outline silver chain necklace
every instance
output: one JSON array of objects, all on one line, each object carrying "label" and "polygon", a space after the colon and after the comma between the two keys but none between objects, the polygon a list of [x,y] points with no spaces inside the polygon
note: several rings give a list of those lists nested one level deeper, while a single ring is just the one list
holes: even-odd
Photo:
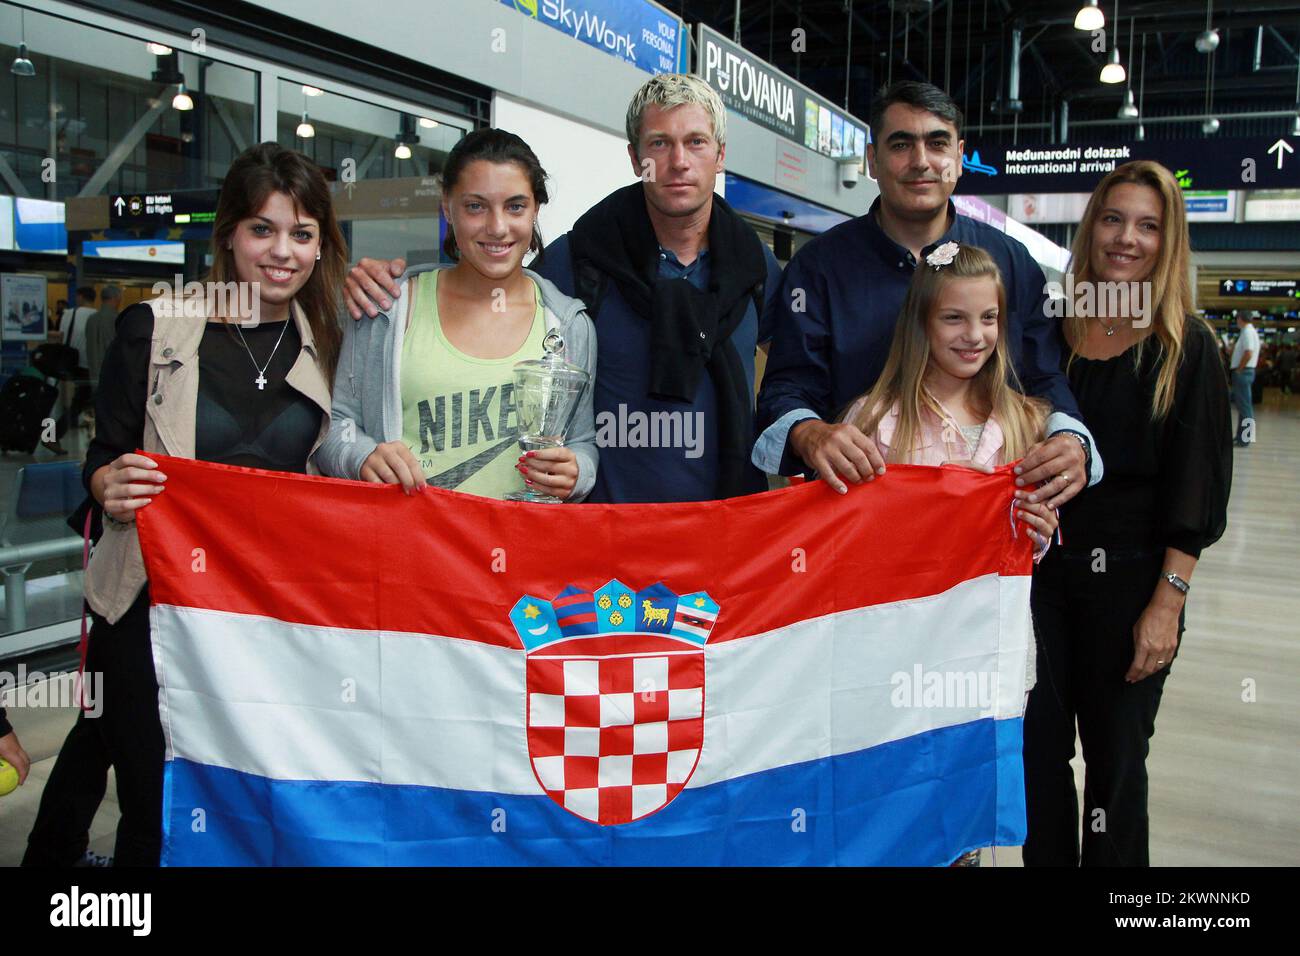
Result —
[{"label": "silver chain necklace", "polygon": [[273,359],[292,319],[285,320],[281,333],[267,361],[263,366],[259,367],[253,354],[242,334],[242,330],[239,324],[235,323],[236,330],[258,374],[254,381],[257,386],[258,390],[263,390],[267,382],[265,372]]},{"label": "silver chain necklace", "polygon": [[1107,337],[1110,337],[1114,335],[1116,331],[1116,325],[1109,325],[1098,315],[1098,320],[1104,329]]}]

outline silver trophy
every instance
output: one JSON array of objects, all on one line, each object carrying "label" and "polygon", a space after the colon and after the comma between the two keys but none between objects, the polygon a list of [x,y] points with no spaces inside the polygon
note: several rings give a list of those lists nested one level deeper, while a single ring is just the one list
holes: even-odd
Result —
[{"label": "silver trophy", "polygon": [[[582,393],[591,377],[585,370],[564,360],[561,356],[563,342],[557,332],[551,331],[544,341],[545,357],[538,359],[520,361],[513,366],[514,396],[517,412],[519,445],[524,452],[564,445]],[[506,494],[505,500],[553,504],[564,500],[538,490],[526,489]]]}]

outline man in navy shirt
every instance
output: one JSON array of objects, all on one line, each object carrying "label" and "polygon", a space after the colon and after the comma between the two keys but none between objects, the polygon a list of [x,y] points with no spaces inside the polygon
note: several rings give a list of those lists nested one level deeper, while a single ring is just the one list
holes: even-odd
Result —
[{"label": "man in navy shirt", "polygon": [[[763,304],[777,291],[781,266],[753,230],[713,190],[725,158],[725,108],[716,93],[696,76],[665,73],[647,82],[633,97],[626,116],[627,150],[637,182],[612,193],[580,218],[572,231],[551,243],[532,267],[568,294],[584,299],[596,325],[598,350],[594,400],[600,463],[589,502],[654,502],[709,500],[766,490],[766,476],[750,462],[754,428],[755,350],[770,337],[760,323]],[[384,288],[393,294],[406,262],[362,259],[347,278],[348,307],[354,318],[376,311],[370,297],[382,300]]]},{"label": "man in navy shirt", "polygon": [[881,194],[867,214],[832,229],[803,246],[786,268],[780,292],[772,304],[774,336],[758,403],[760,435],[752,456],[755,464],[769,473],[794,474],[813,468],[841,494],[846,491],[842,478],[857,483],[884,473],[884,461],[873,441],[852,424],[830,424],[852,400],[871,388],[884,368],[901,305],[917,264],[937,246],[950,240],[982,247],[997,261],[1007,290],[1008,344],[1023,389],[1053,404],[1046,428],[1050,437],[1025,455],[1017,483],[1055,508],[1101,477],[1101,462],[1061,368],[1063,341],[1058,323],[1046,315],[1046,278],[1023,244],[992,227],[957,214],[950,198],[962,168],[961,112],[947,94],[930,84],[902,81],[881,92],[872,104],[870,121],[873,137],[866,154]]}]

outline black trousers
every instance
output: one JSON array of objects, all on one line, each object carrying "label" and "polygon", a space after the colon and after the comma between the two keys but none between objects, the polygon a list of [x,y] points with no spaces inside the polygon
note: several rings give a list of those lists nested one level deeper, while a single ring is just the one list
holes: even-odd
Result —
[{"label": "black trousers", "polygon": [[158,866],[161,851],[164,742],[158,708],[158,691],[149,634],[149,602],[147,589],[115,625],[95,616],[89,640],[85,672],[100,674],[97,690],[102,696],[102,710],[97,718],[81,713],[66,739],[46,784],[22,865],[68,866],[77,860],[87,848],[89,828],[106,788],[108,767],[114,768],[120,814],[113,861],[118,866]]},{"label": "black trousers", "polygon": [[[1053,548],[1034,574],[1031,602],[1038,642],[1037,683],[1029,696],[1024,725],[1024,750],[1028,835],[1022,852],[1025,866],[1148,866],[1148,781],[1145,763],[1168,667],[1132,685],[1123,679],[1134,657],[1133,629],[1151,597],[1163,571],[1164,553],[1107,553],[1105,571],[1094,570],[1096,559],[1091,552],[1073,553]],[[1076,720],[1085,764],[1084,808],[1081,822],[1074,778],[1069,763],[1074,754]]]}]

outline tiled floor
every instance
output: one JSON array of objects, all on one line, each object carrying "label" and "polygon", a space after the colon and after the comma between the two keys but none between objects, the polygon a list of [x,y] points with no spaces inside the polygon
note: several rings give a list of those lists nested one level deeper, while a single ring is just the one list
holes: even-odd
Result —
[{"label": "tiled floor", "polygon": [[[1300,861],[1300,828],[1294,823],[1300,780],[1296,743],[1300,736],[1300,646],[1296,644],[1295,622],[1300,621],[1300,589],[1295,582],[1300,565],[1300,397],[1285,400],[1272,392],[1259,410],[1258,445],[1236,454],[1228,530],[1223,539],[1205,553],[1195,573],[1183,649],[1165,689],[1150,758],[1151,857],[1153,865],[1293,865]],[[76,714],[72,709],[14,709],[10,717],[34,763],[27,785],[0,801],[0,866],[17,864],[55,755]],[[93,825],[91,849],[111,854],[117,807],[111,779],[108,794]],[[1020,865],[1018,847],[984,851],[984,865]],[[1076,758],[1076,782],[1082,785],[1082,766]]]}]

